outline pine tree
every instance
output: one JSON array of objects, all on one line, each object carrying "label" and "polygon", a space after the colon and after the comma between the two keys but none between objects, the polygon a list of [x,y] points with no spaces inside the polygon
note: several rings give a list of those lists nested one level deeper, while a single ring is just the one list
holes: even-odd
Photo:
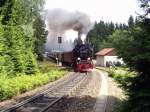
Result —
[{"label": "pine tree", "polygon": [[145,18],[149,18],[150,10],[150,0],[139,0],[140,2],[140,8],[143,9],[144,13],[145,14],[141,14],[140,17]]},{"label": "pine tree", "polygon": [[41,15],[37,16],[33,24],[34,33],[35,41],[35,46],[34,50],[37,55],[37,59],[39,60],[43,60],[44,48],[46,47],[44,45],[46,41],[46,37],[47,33],[45,29],[46,25],[45,27],[45,23],[41,16],[39,16]]},{"label": "pine tree", "polygon": [[[89,32],[87,36],[88,40],[90,40],[90,41],[94,46],[94,53],[95,53],[101,49],[103,47],[101,45],[103,41],[107,40],[108,36],[112,34],[116,28],[116,27],[113,22],[108,22],[100,21],[99,23],[95,23],[94,28]],[[119,30],[119,27],[118,28]]]},{"label": "pine tree", "polygon": [[117,22],[115,25],[115,29],[118,30],[119,30],[119,26]]},{"label": "pine tree", "polygon": [[33,74],[37,72],[38,70],[35,56],[34,52],[34,48],[35,38],[33,34],[33,27],[32,29],[33,22],[39,13],[40,8],[43,3],[43,0],[1,0],[0,3],[0,51],[0,72],[3,73],[10,75],[14,74],[22,73]]},{"label": "pine tree", "polygon": [[111,35],[113,31],[114,32],[115,27],[113,22],[111,22],[109,26],[110,32]]},{"label": "pine tree", "polygon": [[134,20],[133,16],[130,16],[128,22],[129,29],[130,27],[131,29],[134,25]]},{"label": "pine tree", "polygon": [[2,25],[7,25],[12,15],[12,9],[14,1],[15,0],[1,0],[0,3],[0,21]]}]

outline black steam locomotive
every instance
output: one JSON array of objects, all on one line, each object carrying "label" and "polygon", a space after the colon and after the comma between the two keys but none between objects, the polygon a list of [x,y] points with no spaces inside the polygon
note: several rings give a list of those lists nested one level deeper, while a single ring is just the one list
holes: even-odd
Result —
[{"label": "black steam locomotive", "polygon": [[90,44],[86,43],[87,44],[77,44],[73,50],[73,51],[65,53],[62,53],[62,59],[61,57],[62,63],[67,64],[73,65],[72,66],[75,72],[84,72],[91,71],[93,69],[92,56],[93,50]]},{"label": "black steam locomotive", "polygon": [[74,70],[77,71],[81,72],[86,71],[91,71],[93,69],[92,56],[93,49],[92,48],[90,45],[91,44],[80,44],[82,45],[77,44],[73,50],[74,62]]}]

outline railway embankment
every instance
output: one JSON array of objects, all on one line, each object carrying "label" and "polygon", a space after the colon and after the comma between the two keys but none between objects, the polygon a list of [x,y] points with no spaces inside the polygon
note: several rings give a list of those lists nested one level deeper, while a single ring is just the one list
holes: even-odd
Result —
[{"label": "railway embankment", "polygon": [[[113,77],[117,77],[117,75],[113,75],[115,73],[111,71],[112,75],[114,76],[108,77],[109,76],[108,72],[104,71],[104,67],[103,70],[93,70],[92,72],[88,73],[77,73],[71,72],[66,75],[58,80],[36,89],[13,98],[13,99],[1,104],[1,110],[5,110],[5,109],[10,112],[13,111],[25,112],[29,111],[34,112],[34,111],[38,112],[40,111],[47,112],[49,111],[58,112],[111,112],[115,111],[118,112],[114,109],[118,109],[118,105],[120,105],[123,100],[127,98],[124,94],[124,91],[120,88],[120,84],[116,82],[115,78],[111,78]],[[120,73],[118,69],[116,73],[119,73]],[[12,109],[17,109],[15,110]]]},{"label": "railway embankment", "polygon": [[15,104],[17,102],[27,98],[31,96],[31,95],[39,90],[40,87],[56,80],[57,80],[65,75],[68,71],[67,69],[57,67],[55,64],[48,62],[50,61],[46,61],[44,62],[40,62],[39,65],[40,71],[36,74],[30,75],[20,74],[9,77],[10,76],[5,76],[1,75],[0,78],[0,108],[3,108],[5,106],[9,106],[9,104]]},{"label": "railway embankment", "polygon": [[95,67],[99,70],[108,76],[107,83],[108,81],[108,90],[107,101],[106,108],[105,112],[121,112],[122,109],[127,107],[125,107],[126,105],[126,101],[128,100],[127,91],[128,93],[127,89],[127,85],[128,87],[129,85],[130,84],[128,80],[131,78],[133,78],[135,76],[135,72],[132,72],[128,70],[128,68],[115,67],[109,68],[99,67]]},{"label": "railway embankment", "polygon": [[63,112],[90,112],[92,111],[96,101],[100,87],[101,79],[99,73],[94,71],[95,72],[87,73],[71,73],[67,75],[61,79],[46,87],[45,90],[38,91],[38,93],[32,95],[31,97],[24,100],[20,103],[16,103],[16,105],[12,106],[8,106],[12,108],[8,108],[4,111],[10,112],[13,111],[17,112],[17,111],[21,112],[25,112],[29,111],[34,112],[34,111],[38,112],[40,111],[45,112],[49,111],[58,112],[58,111]]}]

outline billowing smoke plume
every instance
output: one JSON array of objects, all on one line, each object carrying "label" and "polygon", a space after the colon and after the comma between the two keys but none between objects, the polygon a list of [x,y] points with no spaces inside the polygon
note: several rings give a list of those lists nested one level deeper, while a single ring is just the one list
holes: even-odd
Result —
[{"label": "billowing smoke plume", "polygon": [[[86,14],[79,12],[68,12],[64,10],[60,9],[55,9],[51,10],[47,10],[46,13],[46,18],[47,26],[49,33],[47,40],[46,47],[48,51],[51,50],[55,50],[60,49],[57,47],[60,47],[57,42],[58,35],[59,36],[61,36],[63,40],[63,43],[61,45],[61,50],[63,51],[67,51],[72,50],[73,46],[73,43],[69,41],[69,43],[65,38],[65,34],[64,36],[65,31],[72,29],[78,32],[78,35],[81,36],[83,34],[87,34],[92,27],[92,26],[91,22],[89,18]],[[72,38],[71,36],[70,38]]]}]

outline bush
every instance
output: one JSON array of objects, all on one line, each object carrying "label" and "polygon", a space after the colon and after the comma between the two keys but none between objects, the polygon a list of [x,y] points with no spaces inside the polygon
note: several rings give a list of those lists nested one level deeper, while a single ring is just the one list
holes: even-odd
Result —
[{"label": "bush", "polygon": [[66,71],[64,70],[51,70],[50,72],[42,74],[42,73],[37,74],[33,75],[26,75],[24,74],[18,75],[15,77],[11,78],[6,76],[7,77],[2,77],[1,75],[0,82],[0,99],[1,101],[4,100],[11,98],[14,96],[18,95],[22,93],[30,90],[35,88],[36,87],[40,86],[49,82],[49,81],[53,81],[63,76]]},{"label": "bush", "polygon": [[121,87],[126,90],[127,90],[130,85],[131,85],[131,81],[135,76],[135,72],[128,71],[128,69],[127,68],[115,67],[116,68],[112,68],[108,70],[109,74],[109,76],[110,76],[116,80],[114,81],[116,81],[120,84],[120,88]]}]

